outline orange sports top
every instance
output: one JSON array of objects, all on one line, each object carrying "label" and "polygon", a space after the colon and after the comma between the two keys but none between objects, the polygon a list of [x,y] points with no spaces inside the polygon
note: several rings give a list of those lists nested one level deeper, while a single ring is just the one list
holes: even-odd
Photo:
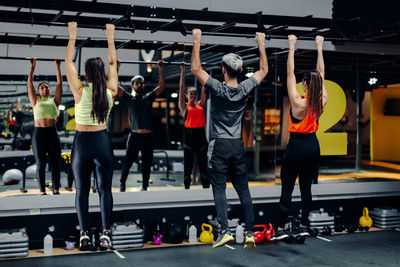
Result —
[{"label": "orange sports top", "polygon": [[302,120],[300,121],[293,117],[292,110],[290,107],[289,126],[289,132],[304,133],[314,133],[318,130],[319,124],[315,114],[313,116],[310,111],[310,109],[307,113],[306,117]]},{"label": "orange sports top", "polygon": [[187,128],[198,128],[205,127],[206,123],[204,108],[198,103],[197,104],[194,108],[191,104],[187,104],[186,118],[184,126]]}]

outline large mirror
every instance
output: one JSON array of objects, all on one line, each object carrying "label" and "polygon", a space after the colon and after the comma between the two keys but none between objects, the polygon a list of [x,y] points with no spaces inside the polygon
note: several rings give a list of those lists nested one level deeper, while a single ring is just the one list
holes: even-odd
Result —
[{"label": "large mirror", "polygon": [[[314,183],[341,183],[396,180],[400,178],[399,174],[398,131],[399,113],[398,58],[387,44],[370,46],[365,38],[359,37],[356,44],[347,45],[335,30],[311,26],[299,19],[298,24],[304,24],[301,29],[286,25],[268,25],[267,52],[270,72],[260,86],[249,95],[242,121],[242,137],[247,155],[248,175],[250,186],[274,186],[280,184],[281,165],[290,136],[289,131],[290,102],[288,97],[286,77],[287,47],[286,34],[293,33],[299,35],[299,44],[295,54],[295,71],[298,90],[302,92],[301,82],[304,74],[316,67],[316,52],[313,38],[318,34],[327,36],[324,51],[326,73],[325,82],[328,94],[328,102],[319,121],[318,136],[321,152],[319,177]],[[131,129],[129,103],[126,99],[133,96],[131,79],[136,75],[142,75],[147,92],[157,87],[159,82],[159,72],[156,62],[163,59],[166,88],[151,104],[152,144],[154,150],[149,185],[150,191],[185,189],[184,172],[184,131],[185,117],[179,109],[181,68],[179,62],[191,62],[191,35],[183,36],[174,28],[154,37],[148,33],[146,27],[137,22],[136,27],[141,29],[133,35],[121,26],[120,33],[116,38],[118,58],[122,61],[119,72],[119,81],[124,96],[116,97],[108,123],[108,130],[114,149],[113,191],[119,193],[121,172],[126,153],[126,147]],[[41,81],[47,81],[53,95],[56,87],[56,75],[54,59],[64,57],[67,36],[56,31],[66,31],[66,27],[52,27],[43,35],[44,28],[37,25],[31,29],[22,21],[10,25],[0,39],[1,56],[0,61],[0,109],[1,119],[0,132],[0,172],[3,184],[0,188],[0,197],[31,194],[39,195],[34,158],[31,149],[31,135],[33,128],[33,113],[27,93],[27,76],[29,72],[29,61],[26,57],[38,57],[34,81],[35,89]],[[259,67],[258,52],[248,33],[248,26],[235,29],[230,24],[214,31],[213,25],[203,26],[205,31],[221,33],[206,39],[200,50],[206,71],[213,77],[222,81],[221,58],[225,53],[234,52],[243,57],[244,65],[240,80],[250,77]],[[65,77],[65,69],[62,62],[61,71],[64,77],[62,102],[59,106],[56,126],[62,149],[61,166],[61,194],[74,194],[74,185],[70,165],[70,153],[75,135],[74,100]],[[90,57],[99,56],[106,60],[107,56],[106,43],[102,32],[86,26],[79,33],[75,61],[80,76],[84,79],[84,62]],[[142,157],[140,154],[129,170],[125,191],[129,192],[140,191],[142,187]],[[186,66],[185,87],[194,87],[199,101],[202,88],[190,71],[190,66]],[[191,172],[190,190],[202,190],[200,168],[195,164]],[[210,101],[205,107],[206,135],[209,139]],[[53,185],[51,170],[46,168],[46,187],[50,193]],[[92,173],[92,190],[96,191],[96,176]],[[331,19],[322,19],[318,21],[324,25]],[[161,30],[154,26],[153,31]],[[194,162],[200,162],[195,156]]]}]

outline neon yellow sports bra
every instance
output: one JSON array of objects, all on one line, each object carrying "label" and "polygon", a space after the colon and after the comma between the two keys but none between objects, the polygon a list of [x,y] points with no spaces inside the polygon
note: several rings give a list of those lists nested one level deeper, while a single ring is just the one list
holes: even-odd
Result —
[{"label": "neon yellow sports bra", "polygon": [[34,116],[34,120],[45,119],[52,119],[56,120],[57,118],[57,107],[55,103],[54,98],[46,97],[48,98],[43,98],[39,97],[37,100],[35,105],[33,109]]},{"label": "neon yellow sports bra", "polygon": [[[105,125],[106,123],[107,122],[102,123],[98,123],[98,121],[91,116],[92,108],[92,83],[87,84],[89,85],[83,88],[81,99],[79,103],[75,105],[75,122],[80,124],[83,125],[92,125],[90,126]],[[113,100],[111,91],[107,88],[107,94],[109,105],[108,116],[113,105]]]}]

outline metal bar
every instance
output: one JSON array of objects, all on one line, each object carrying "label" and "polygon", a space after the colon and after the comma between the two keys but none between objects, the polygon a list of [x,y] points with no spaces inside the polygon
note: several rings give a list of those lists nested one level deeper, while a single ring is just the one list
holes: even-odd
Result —
[{"label": "metal bar", "polygon": [[136,40],[130,40],[121,44],[116,47],[117,50],[123,48],[128,45],[132,43],[136,43]]},{"label": "metal bar", "polygon": [[167,29],[178,24],[179,23],[181,23],[177,20],[173,20],[175,21],[172,21],[168,23],[162,25],[158,27],[151,29],[150,33],[154,33],[158,31]]},{"label": "metal bar", "polygon": [[175,48],[177,46],[177,42],[176,42],[166,45],[160,47],[155,50],[168,50],[172,48]]},{"label": "metal bar", "polygon": [[63,10],[60,10],[58,14],[50,21],[52,22],[56,22],[63,14],[64,13]]},{"label": "metal bar", "polygon": [[211,50],[219,46],[220,45],[216,44],[214,45],[210,45],[202,49],[200,49],[200,52],[207,52],[205,51]]},{"label": "metal bar", "polygon": [[116,25],[120,22],[126,19],[126,17],[121,17],[119,18],[114,20],[110,23]]},{"label": "metal bar", "polygon": [[[0,56],[0,59],[9,60],[29,60],[35,57],[14,57],[4,56]],[[36,61],[53,61],[56,59],[54,58],[36,58]],[[61,59],[59,60],[64,61],[64,59]]]},{"label": "metal bar", "polygon": [[356,94],[357,114],[357,124],[356,128],[357,132],[356,145],[356,158],[355,171],[361,171],[362,141],[361,142],[362,134],[362,130],[361,132],[362,126],[362,121],[361,123],[362,115],[362,107],[361,90],[359,84],[359,59],[357,56],[356,77]]},{"label": "metal bar", "polygon": [[236,22],[227,22],[229,23],[224,23],[223,25],[210,29],[209,32],[218,32],[232,27],[236,25]]},{"label": "metal bar", "polygon": [[[147,61],[129,60],[121,60],[121,63],[126,64],[156,64],[159,62],[155,61],[153,61],[145,62]],[[172,62],[164,61],[164,64],[167,65],[180,65],[183,63],[187,66],[190,66],[191,64],[187,62],[177,62],[171,61]],[[220,64],[215,63],[211,63],[203,62],[202,65],[211,66],[220,66]]]},{"label": "metal bar", "polygon": [[41,35],[37,35],[37,37],[33,40],[29,46],[32,46],[40,39]]}]

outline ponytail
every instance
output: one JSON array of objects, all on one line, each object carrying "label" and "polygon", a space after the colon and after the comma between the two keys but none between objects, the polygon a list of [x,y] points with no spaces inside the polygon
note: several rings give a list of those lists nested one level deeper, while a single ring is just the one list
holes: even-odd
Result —
[{"label": "ponytail", "polygon": [[323,111],[322,92],[323,94],[323,81],[322,77],[318,71],[314,70],[309,72],[304,75],[303,80],[306,84],[308,88],[308,95],[307,100],[308,104],[308,108],[312,115],[315,115],[318,120]]},{"label": "ponytail", "polygon": [[99,124],[106,122],[108,114],[109,105],[107,94],[107,81],[105,73],[105,69],[104,64],[101,58],[97,57],[98,58],[91,58],[86,61],[85,65],[85,69],[87,76],[88,80],[93,83],[92,92],[92,107],[91,116],[94,122],[96,119]]}]

